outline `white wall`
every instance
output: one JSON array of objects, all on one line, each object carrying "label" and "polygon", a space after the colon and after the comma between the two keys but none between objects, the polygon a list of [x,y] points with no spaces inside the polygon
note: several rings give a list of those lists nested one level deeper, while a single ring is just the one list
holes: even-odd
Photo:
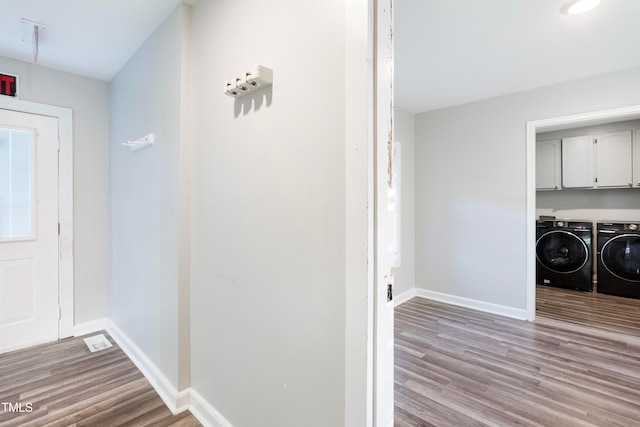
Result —
[{"label": "white wall", "polygon": [[[346,239],[345,220],[345,1],[305,2],[282,0],[271,2],[199,0],[193,10],[194,176],[192,230],[192,388],[235,426],[339,426],[345,423],[345,243]],[[222,84],[255,65],[261,64],[274,69],[274,86],[238,102],[222,93]]]},{"label": "white wall", "polygon": [[[189,7],[183,4],[178,6],[116,75],[110,85],[111,109],[111,124],[110,153],[111,159],[110,190],[110,262],[109,317],[116,325],[151,361],[177,390],[188,386],[188,363],[182,353],[187,352],[189,343],[180,336],[188,333],[188,325],[182,324],[184,304],[184,265],[180,251],[190,244],[180,237],[180,231],[185,232],[185,200],[180,187],[187,184],[183,171],[184,141],[185,131],[183,127],[185,95],[182,90],[185,77],[189,72],[185,68],[185,53],[188,29],[186,25]],[[153,146],[134,152],[122,146],[122,142],[136,139],[153,132],[157,140]]]},{"label": "white wall", "polygon": [[526,121],[542,119],[630,105],[640,104],[640,68],[565,83],[417,115],[416,122],[416,286],[424,289],[521,310],[526,309]]},{"label": "white wall", "polygon": [[640,189],[596,189],[594,190],[567,190],[538,192],[536,199],[536,216],[545,215],[552,215],[558,218],[590,220],[594,222],[603,220],[608,221],[612,220],[627,221],[640,221]]},{"label": "white wall", "polygon": [[396,296],[411,290],[415,287],[415,171],[415,115],[396,107],[394,111],[394,131],[395,139],[401,143],[401,180],[402,186],[400,198],[401,204],[401,266],[395,270],[395,290]]},{"label": "white wall", "polygon": [[108,154],[109,120],[108,83],[55,70],[11,59],[0,57],[0,71],[19,76],[19,95],[21,99],[73,109],[74,205],[74,307],[75,324],[103,318],[107,316],[108,284],[108,179],[109,158]]}]

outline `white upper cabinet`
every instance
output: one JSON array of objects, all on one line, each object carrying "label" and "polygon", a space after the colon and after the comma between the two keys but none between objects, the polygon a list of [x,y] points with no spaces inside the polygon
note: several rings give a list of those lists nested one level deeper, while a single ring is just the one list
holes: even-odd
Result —
[{"label": "white upper cabinet", "polygon": [[559,190],[561,187],[561,139],[555,139],[557,140],[537,141],[536,146],[536,190]]},{"label": "white upper cabinet", "polygon": [[587,136],[570,137],[562,139],[562,183],[564,188],[585,188],[592,187],[595,185],[593,136]]},{"label": "white upper cabinet", "polygon": [[612,188],[631,187],[633,183],[632,131],[621,131],[595,135],[562,138],[562,183],[564,188]]},{"label": "white upper cabinet", "polygon": [[607,187],[631,187],[633,178],[632,145],[631,131],[622,131],[597,135],[595,144],[596,148],[596,185],[598,188]]}]

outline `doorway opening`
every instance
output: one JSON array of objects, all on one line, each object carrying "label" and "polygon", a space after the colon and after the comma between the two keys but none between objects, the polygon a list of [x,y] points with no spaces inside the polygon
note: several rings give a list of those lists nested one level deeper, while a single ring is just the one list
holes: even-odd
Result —
[{"label": "doorway opening", "polygon": [[527,320],[531,321],[535,320],[536,312],[536,137],[536,133],[555,131],[621,121],[640,119],[640,105],[632,106],[571,115],[527,122],[526,129],[527,183],[526,217],[527,225],[527,268],[526,291],[526,306]]}]

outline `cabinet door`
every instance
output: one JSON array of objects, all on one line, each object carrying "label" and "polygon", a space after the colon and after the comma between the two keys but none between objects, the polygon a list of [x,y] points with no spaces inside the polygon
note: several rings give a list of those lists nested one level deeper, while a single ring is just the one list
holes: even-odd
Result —
[{"label": "cabinet door", "polygon": [[560,189],[561,183],[561,141],[559,140],[538,141],[536,144],[536,190],[556,190]]},{"label": "cabinet door", "polygon": [[593,137],[589,135],[585,136],[570,137],[562,139],[562,184],[564,188],[586,188],[593,187],[595,179],[594,172],[594,158]]},{"label": "cabinet door", "polygon": [[640,188],[640,129],[636,129],[633,134],[633,142],[632,146],[633,158],[633,188]]},{"label": "cabinet door", "polygon": [[631,187],[633,178],[632,173],[632,148],[631,131],[622,131],[596,135],[596,186],[600,188],[603,187]]}]

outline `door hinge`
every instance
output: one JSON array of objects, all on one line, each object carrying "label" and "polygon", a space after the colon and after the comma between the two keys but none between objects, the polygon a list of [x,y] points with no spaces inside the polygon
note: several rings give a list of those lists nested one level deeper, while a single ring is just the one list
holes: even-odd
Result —
[{"label": "door hinge", "polygon": [[597,183],[598,181],[597,177],[595,178],[594,179],[594,183]]},{"label": "door hinge", "polygon": [[387,287],[387,302],[391,302],[393,299],[393,286],[392,284],[388,284]]},{"label": "door hinge", "polygon": [[61,320],[61,306],[58,306],[58,320]]},{"label": "door hinge", "polygon": [[598,140],[596,139],[594,139],[594,144],[597,144],[598,142]]},{"label": "door hinge", "polygon": [[61,226],[59,222],[58,224],[58,235],[62,234],[61,233]]}]

